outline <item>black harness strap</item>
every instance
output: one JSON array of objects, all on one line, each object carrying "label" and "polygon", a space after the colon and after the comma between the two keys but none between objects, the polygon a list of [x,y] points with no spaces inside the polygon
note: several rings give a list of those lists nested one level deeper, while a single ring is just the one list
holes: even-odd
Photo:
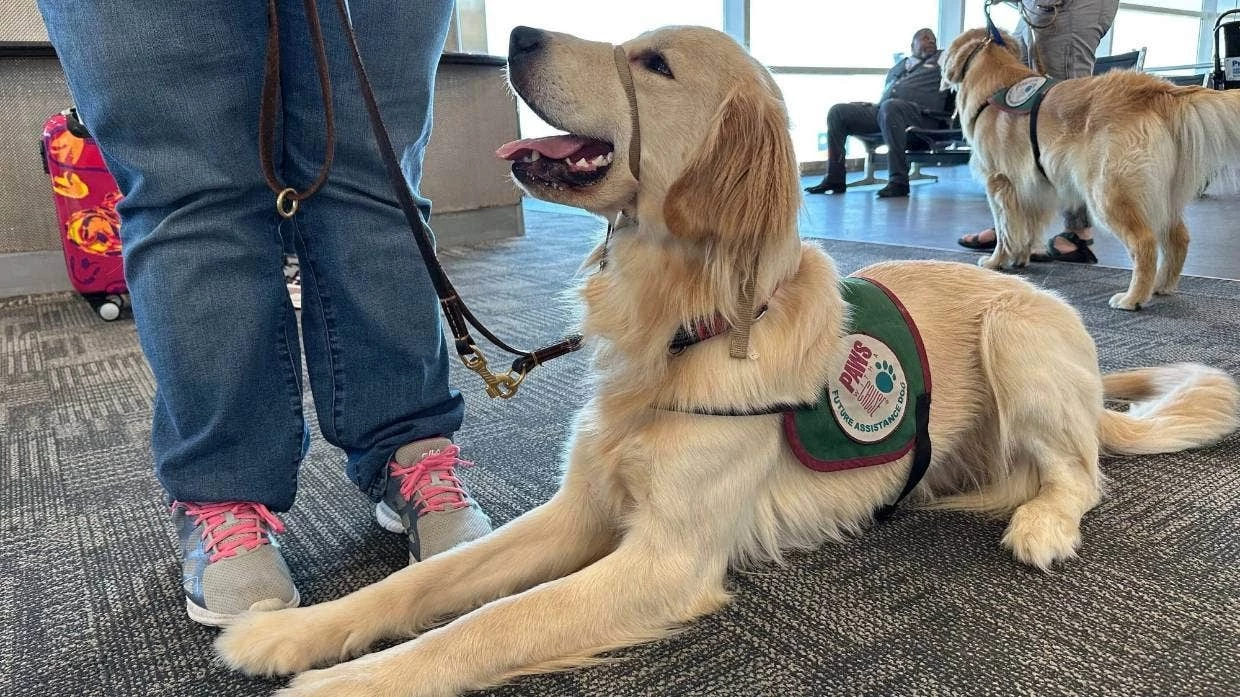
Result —
[{"label": "black harness strap", "polygon": [[986,99],[982,104],[975,112],[972,118],[968,123],[971,130],[975,125],[977,120],[981,115],[990,105],[990,101]]},{"label": "black harness strap", "polygon": [[1029,135],[1036,166],[1043,178],[1049,180],[1045,170],[1041,161],[1041,152],[1038,140],[1037,131],[1038,117],[1041,105],[1049,89],[1038,96],[1030,111],[1029,124]]},{"label": "black harness strap", "polygon": [[813,408],[815,403],[791,403],[783,402],[746,409],[713,409],[705,407],[689,407],[683,408],[668,406],[655,406],[655,410],[666,411],[702,416],[718,416],[735,417],[773,415],[780,414],[790,411]]},{"label": "black harness strap", "polygon": [[[899,504],[913,491],[923,479],[931,463],[932,455],[932,445],[929,433],[929,421],[931,402],[931,395],[927,393],[917,397],[915,408],[916,437],[913,448],[913,455],[905,485],[894,501],[884,506],[875,513],[875,519],[882,523],[891,518],[898,509]],[[771,415],[808,408],[812,408],[814,404],[801,404],[779,403],[751,409],[735,410],[715,410],[703,408],[691,408],[683,409],[660,407],[658,409],[702,416],[720,416],[737,417]]]},{"label": "black harness strap", "polygon": [[931,462],[932,450],[930,437],[928,429],[931,399],[931,395],[927,393],[918,397],[915,407],[916,438],[914,443],[913,456],[909,473],[904,487],[894,502],[885,506],[875,514],[876,519],[881,522],[890,518],[896,511],[899,504],[913,491],[923,478]]}]

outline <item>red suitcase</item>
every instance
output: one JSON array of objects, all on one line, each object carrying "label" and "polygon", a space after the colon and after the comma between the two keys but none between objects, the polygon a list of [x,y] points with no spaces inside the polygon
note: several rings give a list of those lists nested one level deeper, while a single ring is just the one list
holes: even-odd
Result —
[{"label": "red suitcase", "polygon": [[62,244],[69,278],[74,288],[87,299],[104,320],[115,320],[128,302],[121,255],[120,222],[115,207],[122,197],[116,183],[107,170],[97,145],[71,108],[53,116],[45,122],[41,147],[45,170],[50,176],[59,223]]}]

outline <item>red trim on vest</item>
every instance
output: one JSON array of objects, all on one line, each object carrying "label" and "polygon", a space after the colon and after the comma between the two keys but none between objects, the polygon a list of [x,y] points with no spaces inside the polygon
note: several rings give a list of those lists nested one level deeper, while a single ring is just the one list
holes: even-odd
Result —
[{"label": "red trim on vest", "polygon": [[858,458],[825,461],[815,458],[807,451],[797,435],[794,416],[792,412],[785,412],[783,420],[783,430],[790,446],[802,464],[812,470],[822,472],[834,472],[885,464],[899,460],[911,452],[916,442],[916,438],[912,439],[904,448],[897,452]]},{"label": "red trim on vest", "polygon": [[922,370],[924,382],[925,393],[932,393],[932,377],[926,352],[919,330],[906,308],[894,293],[883,284],[871,278],[863,276],[854,276],[864,279],[877,287],[884,292],[900,312],[906,323],[910,327],[917,349],[919,357],[922,362]]}]

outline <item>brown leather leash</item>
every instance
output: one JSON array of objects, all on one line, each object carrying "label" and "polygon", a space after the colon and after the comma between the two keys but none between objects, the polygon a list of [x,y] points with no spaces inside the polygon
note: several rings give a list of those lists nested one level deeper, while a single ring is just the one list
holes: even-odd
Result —
[{"label": "brown leather leash", "polygon": [[[437,295],[457,352],[464,365],[480,376],[490,397],[510,398],[515,395],[524,378],[538,365],[580,349],[582,342],[581,334],[571,335],[556,343],[531,351],[514,348],[497,337],[472,313],[458,294],[436,256],[430,231],[413,199],[386,131],[357,44],[345,0],[334,0],[372,128],[389,180],[418,247]],[[324,161],[314,182],[302,192],[283,184],[275,176],[272,156],[279,85],[279,30],[277,20],[277,0],[268,0],[269,27],[262,104],[260,108],[260,156],[267,183],[276,194],[276,211],[287,220],[297,213],[298,204],[317,192],[326,181],[333,160],[335,141],[332,96],[325,48],[315,0],[304,0],[323,98],[327,131]],[[497,374],[491,371],[486,358],[470,333],[471,325],[493,345],[516,356],[508,372]]]}]

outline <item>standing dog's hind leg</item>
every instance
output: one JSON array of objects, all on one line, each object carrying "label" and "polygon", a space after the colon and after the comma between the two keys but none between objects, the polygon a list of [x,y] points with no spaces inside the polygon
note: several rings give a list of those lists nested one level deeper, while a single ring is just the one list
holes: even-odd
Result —
[{"label": "standing dog's hind leg", "polygon": [[1102,223],[1125,243],[1133,263],[1133,272],[1128,290],[1114,295],[1108,303],[1113,308],[1127,310],[1138,310],[1150,301],[1154,290],[1158,253],[1155,235],[1148,222],[1148,217],[1137,201],[1123,194],[1113,193],[1103,201],[1102,211],[1104,219]]},{"label": "standing dog's hind leg", "polygon": [[1190,238],[1189,232],[1182,220],[1176,220],[1169,228],[1165,236],[1159,239],[1162,255],[1154,286],[1154,293],[1160,295],[1170,295],[1176,290],[1185,260]]}]

